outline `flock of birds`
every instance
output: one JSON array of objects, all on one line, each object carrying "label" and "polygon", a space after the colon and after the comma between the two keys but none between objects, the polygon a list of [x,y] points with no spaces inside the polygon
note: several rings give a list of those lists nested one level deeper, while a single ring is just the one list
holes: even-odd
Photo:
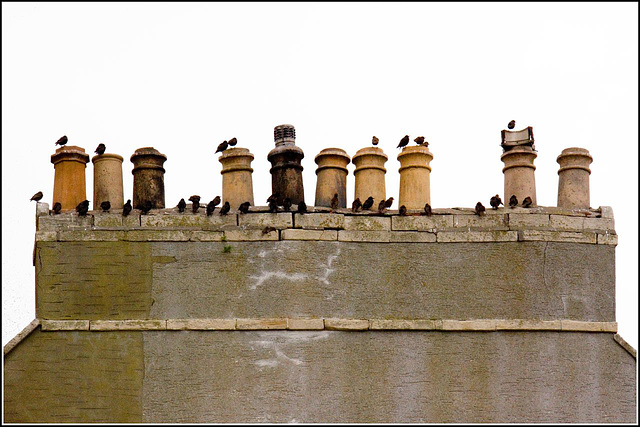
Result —
[{"label": "flock of birds", "polygon": [[[291,198],[282,198],[279,193],[273,193],[267,200],[269,211],[273,213],[279,212],[277,208],[281,207],[286,211],[290,211],[292,203]],[[358,197],[353,201],[351,209],[355,213],[361,210],[371,210],[375,199],[370,195],[363,204]],[[206,216],[211,216],[221,201],[221,196],[217,196],[206,205]],[[234,147],[237,143],[237,138],[234,137],[219,144],[215,153],[226,151],[229,146]],[[385,199],[381,200],[378,205],[378,213],[382,214],[387,209],[392,206],[394,198]],[[89,209],[89,200],[84,200],[77,205],[76,210],[80,216],[85,216]],[[200,196],[192,195],[188,200],[192,202],[192,213],[197,213],[200,206]],[[493,209],[497,209],[503,202],[497,193],[490,200],[490,204]],[[147,199],[140,209],[143,214],[147,214],[154,206],[152,202]],[[133,211],[130,198],[123,207],[122,215],[126,217]],[[339,196],[336,192],[330,203],[332,211],[336,211],[339,206]],[[220,209],[219,215],[227,215],[232,207],[227,200]],[[474,210],[476,215],[483,215],[486,210],[482,203],[478,201]],[[428,147],[429,143],[425,139],[423,135],[413,139],[417,145]],[[238,211],[244,214],[248,212],[251,203],[247,201],[238,206]],[[396,148],[402,148],[408,145],[410,138],[406,134],[400,141]],[[297,212],[303,214],[307,212],[307,206],[302,200],[297,206]],[[180,214],[186,210],[186,203],[183,197],[177,205]],[[111,207],[110,201],[102,201],[101,206],[102,212],[108,212]],[[94,152],[100,155],[104,154],[106,148],[105,144],[100,143]],[[517,196],[511,195],[508,206],[515,208],[518,204]],[[57,202],[53,204],[52,214],[59,214],[61,210],[61,204]],[[64,146],[69,141],[65,134],[54,144]],[[523,201],[522,206],[528,209],[532,204],[532,197],[526,197]],[[423,215],[431,216],[433,211],[427,202],[424,207]],[[32,197],[30,201],[40,201],[44,194],[40,191]],[[403,216],[407,215],[407,208],[403,204],[399,209],[399,214]],[[373,135],[372,144],[377,147],[380,139]],[[508,124],[508,129],[514,129],[516,120],[511,120]]]}]

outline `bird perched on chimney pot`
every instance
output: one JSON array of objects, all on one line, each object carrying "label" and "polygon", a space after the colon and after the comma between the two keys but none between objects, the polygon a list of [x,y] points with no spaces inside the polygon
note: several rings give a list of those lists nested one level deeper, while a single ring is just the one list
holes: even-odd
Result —
[{"label": "bird perched on chimney pot", "polygon": [[504,204],[503,203],[501,199],[497,193],[495,196],[491,197],[490,202],[490,204],[494,210],[497,210],[500,204]]},{"label": "bird perched on chimney pot", "polygon": [[237,140],[235,137],[233,138],[228,141],[228,145],[231,146],[235,146],[237,144]]},{"label": "bird perched on chimney pot", "polygon": [[486,209],[485,208],[482,204],[481,202],[478,202],[475,207],[475,213],[480,216],[484,214]]},{"label": "bird perched on chimney pot", "polygon": [[87,200],[85,200],[81,202],[76,206],[76,212],[78,212],[79,216],[86,216],[89,206],[89,201]]},{"label": "bird perched on chimney pot", "polygon": [[228,148],[228,143],[226,140],[224,141],[218,145],[216,152],[213,154],[220,152],[222,152]]},{"label": "bird perched on chimney pot", "polygon": [[53,145],[57,145],[64,146],[68,141],[68,139],[66,135],[64,136],[63,136]]},{"label": "bird perched on chimney pot", "polygon": [[353,201],[352,206],[352,212],[357,212],[362,206],[362,204],[359,198],[357,198]]},{"label": "bird perched on chimney pot", "polygon": [[129,198],[125,204],[124,203],[123,209],[123,213],[122,213],[124,217],[128,216],[132,210],[131,200]]},{"label": "bird perched on chimney pot", "polygon": [[514,195],[512,195],[509,200],[509,204],[510,208],[514,208],[518,205],[518,201],[516,196]]},{"label": "bird perched on chimney pot", "polygon": [[372,144],[373,146],[377,146],[379,142],[379,139],[375,136],[373,136],[372,140]]},{"label": "bird perched on chimney pot", "polygon": [[420,136],[416,138],[415,137],[414,142],[418,145],[422,145],[425,141],[425,140],[424,136]]},{"label": "bird perched on chimney pot", "polygon": [[186,207],[186,203],[184,199],[185,198],[181,198],[177,206],[180,213],[182,213],[184,212]]},{"label": "bird perched on chimney pot", "polygon": [[192,195],[188,200],[192,202],[192,211],[194,214],[197,213],[198,210],[200,205],[199,203],[200,199],[200,196],[196,195]]},{"label": "bird perched on chimney pot", "polygon": [[224,205],[221,207],[220,211],[220,215],[227,215],[230,210],[230,205],[228,201],[225,201]]},{"label": "bird perched on chimney pot", "polygon": [[103,155],[106,149],[106,148],[105,144],[101,143],[100,143],[96,149],[95,152],[96,153],[99,155]]},{"label": "bird perched on chimney pot", "polygon": [[527,196],[523,201],[522,205],[524,208],[528,208],[532,205],[532,201],[531,197]]},{"label": "bird perched on chimney pot", "polygon": [[110,201],[103,201],[100,206],[103,211],[104,212],[108,212],[111,206]]},{"label": "bird perched on chimney pot", "polygon": [[248,201],[246,201],[239,206],[238,211],[244,214],[248,213],[251,203]]},{"label": "bird perched on chimney pot", "polygon": [[514,129],[515,125],[515,120],[511,120],[508,124],[508,129]]},{"label": "bird perched on chimney pot", "polygon": [[409,142],[409,137],[408,135],[404,135],[406,136],[402,138],[399,144],[396,148],[398,148],[405,147]]},{"label": "bird perched on chimney pot", "polygon": [[334,211],[338,209],[339,203],[338,193],[335,193],[333,197],[330,202],[331,208]]},{"label": "bird perched on chimney pot", "polygon": [[43,193],[40,191],[35,194],[34,194],[30,200],[31,201],[38,201],[42,199],[43,197]]},{"label": "bird perched on chimney pot", "polygon": [[373,197],[371,196],[369,196],[365,201],[362,206],[362,209],[365,210],[370,210],[373,205],[374,201]]},{"label": "bird perched on chimney pot", "polygon": [[427,216],[431,216],[432,214],[432,209],[429,203],[426,203],[424,207],[424,214]]}]

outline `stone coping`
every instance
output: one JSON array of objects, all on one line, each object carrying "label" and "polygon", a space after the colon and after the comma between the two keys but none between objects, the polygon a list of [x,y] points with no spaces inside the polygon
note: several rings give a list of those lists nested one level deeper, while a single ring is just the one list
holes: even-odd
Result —
[{"label": "stone coping", "polygon": [[614,340],[630,354],[635,359],[637,359],[637,351],[618,334],[616,333],[614,336]]},{"label": "stone coping", "polygon": [[354,319],[332,318],[234,318],[232,319],[142,319],[120,320],[61,320],[35,319],[44,331],[66,331],[73,330],[96,331],[133,330],[221,330],[225,331],[260,330],[321,330],[358,331],[374,330],[383,331],[413,330],[434,331],[531,331],[598,332],[617,333],[617,322],[602,322],[580,321],[564,319],[552,320],[508,319],[476,319],[466,320],[444,319]]},{"label": "stone coping", "polygon": [[25,338],[34,330],[40,325],[40,319],[35,319],[6,344],[4,346],[4,354],[5,356],[12,350]]},{"label": "stone coping", "polygon": [[612,209],[606,206],[595,209],[571,209],[551,207],[487,209],[485,216],[476,216],[471,208],[434,209],[434,215],[427,217],[415,211],[406,216],[399,216],[397,211],[354,213],[349,209],[339,209],[335,212],[323,207],[311,207],[309,213],[303,215],[292,212],[269,213],[267,207],[253,207],[247,215],[232,210],[228,216],[213,215],[207,218],[202,208],[198,214],[192,214],[189,207],[181,215],[176,208],[152,210],[150,214],[141,216],[137,210],[124,219],[119,209],[111,212],[92,211],[85,217],[79,217],[74,211],[51,216],[47,204],[38,203],[36,241],[257,241],[302,240],[362,242],[387,242],[428,243],[542,241],[618,245]]}]

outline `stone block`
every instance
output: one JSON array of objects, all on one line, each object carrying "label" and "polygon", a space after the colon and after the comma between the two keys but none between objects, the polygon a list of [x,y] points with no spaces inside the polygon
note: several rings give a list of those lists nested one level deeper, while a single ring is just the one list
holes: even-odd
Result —
[{"label": "stone block", "polygon": [[324,323],[325,329],[329,330],[350,331],[363,331],[369,329],[369,320],[365,319],[345,319],[331,318],[329,319],[324,319]]},{"label": "stone block", "polygon": [[40,321],[41,329],[44,331],[55,331],[78,330],[89,330],[90,324],[90,320],[55,320],[41,319]]},{"label": "stone block", "polygon": [[506,215],[492,215],[485,214],[480,216],[478,215],[461,215],[453,215],[453,228],[460,228],[476,230],[490,229],[495,230],[508,230],[507,217]]},{"label": "stone block", "polygon": [[36,202],[36,216],[50,215],[49,214],[49,205],[48,203],[40,202]]},{"label": "stone block", "polygon": [[453,227],[453,215],[434,215],[430,216],[392,216],[392,230],[428,231],[436,229],[444,229]]},{"label": "stone block", "polygon": [[584,218],[584,230],[603,231],[611,231],[615,230],[615,224],[613,218]]},{"label": "stone block", "polygon": [[189,241],[191,235],[191,231],[167,230],[146,229],[144,230],[131,230],[125,231],[123,240],[130,241]]},{"label": "stone block", "polygon": [[295,228],[312,229],[320,230],[325,229],[344,229],[345,215],[334,213],[314,213],[300,214],[296,213],[294,216],[294,220]]},{"label": "stone block", "polygon": [[238,225],[242,227],[253,228],[259,228],[261,229],[270,226],[279,229],[293,228],[293,213],[289,212],[283,212],[279,213],[256,213],[242,214],[238,215]]},{"label": "stone block", "polygon": [[391,236],[390,238],[391,232],[389,231],[366,231],[344,230],[338,230],[338,241],[355,242],[390,242]]},{"label": "stone block", "polygon": [[224,231],[208,231],[194,230],[191,233],[190,241],[201,241],[203,242],[208,241],[222,241],[224,236]]},{"label": "stone block", "polygon": [[55,231],[36,231],[35,238],[35,242],[42,241],[56,241],[57,239],[57,232]]},{"label": "stone block", "polygon": [[234,330],[236,327],[236,319],[167,319],[167,329],[170,330]]},{"label": "stone block", "polygon": [[524,214],[510,213],[508,216],[508,224],[510,229],[538,229],[543,228],[547,229],[551,227],[550,219],[550,215],[544,214]]},{"label": "stone block", "polygon": [[419,243],[429,243],[436,242],[436,234],[434,233],[423,231],[398,231],[394,232],[389,232],[390,242],[396,242]]},{"label": "stone block", "polygon": [[561,320],[540,320],[518,319],[498,319],[496,322],[496,330],[561,330]]},{"label": "stone block", "polygon": [[308,318],[287,318],[287,329],[292,330],[320,330],[324,329],[324,320],[321,318],[316,318],[312,319]]},{"label": "stone block", "polygon": [[614,340],[626,350],[635,360],[637,357],[637,351],[618,334],[616,333],[614,336]]},{"label": "stone block", "polygon": [[283,330],[287,329],[287,318],[256,319],[242,319],[238,318],[240,319],[236,319],[236,329],[241,330]]},{"label": "stone block", "polygon": [[614,245],[614,246],[618,244],[618,238],[617,234],[611,234],[607,233],[603,234],[598,233],[597,236],[597,243],[599,244]]},{"label": "stone block", "polygon": [[507,231],[497,230],[495,231],[469,231],[471,232],[464,231],[442,232],[437,232],[437,241],[440,242],[513,242],[518,241],[518,235],[516,231]]},{"label": "stone block", "polygon": [[119,228],[123,227],[123,218],[121,214],[100,212],[97,212],[94,217],[94,221],[93,226],[97,228]]},{"label": "stone block", "polygon": [[391,217],[377,216],[365,216],[361,215],[359,216],[346,216],[344,219],[344,226],[345,230],[370,231],[386,231],[391,230]]},{"label": "stone block", "polygon": [[371,319],[370,322],[369,329],[374,330],[433,330],[437,329],[438,323],[436,320],[424,319],[415,320],[393,319]]},{"label": "stone block", "polygon": [[442,320],[442,330],[446,330],[465,331],[469,330],[478,331],[491,331],[496,330],[497,320],[493,319],[476,319],[474,320]]},{"label": "stone block", "polygon": [[612,207],[608,206],[601,206],[599,209],[601,213],[601,217],[604,218],[614,218],[613,211]]},{"label": "stone block", "polygon": [[210,217],[203,212],[196,214],[188,213],[145,215],[141,216],[141,227],[168,228],[196,228],[210,230],[222,230],[226,228],[237,226],[236,214],[218,215],[219,206]]},{"label": "stone block", "polygon": [[286,229],[282,231],[282,240],[314,240],[333,241],[338,239],[338,230],[322,230],[300,229]]},{"label": "stone block", "polygon": [[550,215],[550,227],[556,230],[563,231],[561,230],[566,230],[583,231],[584,227],[585,218],[576,216],[554,215]]},{"label": "stone block", "polygon": [[167,326],[167,320],[145,319],[133,319],[131,320],[90,320],[90,330],[101,331],[128,330],[166,330]]},{"label": "stone block", "polygon": [[224,237],[226,241],[275,241],[279,240],[279,234],[278,230],[267,232],[269,233],[263,233],[263,230],[253,229],[238,229],[234,230],[224,230]]},{"label": "stone block", "polygon": [[122,225],[126,228],[136,228],[141,226],[141,216],[139,211],[132,211],[129,215],[125,217],[123,215],[122,220]]},{"label": "stone block", "polygon": [[56,215],[42,215],[37,218],[38,224],[37,231],[55,231],[63,229],[69,229],[73,228],[78,229],[90,229],[93,224],[93,215],[80,216],[74,212],[65,213]]},{"label": "stone block", "polygon": [[574,331],[597,332],[617,332],[617,322],[603,322],[581,321],[561,319],[563,331]]},{"label": "stone block", "polygon": [[58,232],[58,241],[113,241],[124,240],[126,231],[111,230],[63,230]]},{"label": "stone block", "polygon": [[596,233],[588,232],[573,232],[551,231],[523,230],[518,232],[518,241],[544,241],[563,242],[584,243],[597,244]]}]

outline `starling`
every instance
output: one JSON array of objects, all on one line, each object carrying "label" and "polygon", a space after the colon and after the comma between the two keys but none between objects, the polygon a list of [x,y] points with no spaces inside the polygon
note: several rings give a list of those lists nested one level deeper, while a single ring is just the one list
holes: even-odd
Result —
[{"label": "starling", "polygon": [[372,144],[375,146],[377,146],[379,142],[379,139],[375,136],[373,136],[372,140]]},{"label": "starling", "polygon": [[422,145],[425,141],[425,140],[424,136],[420,136],[416,138],[415,137],[414,142],[418,145]]},{"label": "starling", "polygon": [[252,204],[248,201],[246,201],[239,206],[238,211],[244,214],[248,213],[249,209],[249,208],[251,205]]},{"label": "starling", "polygon": [[431,216],[432,214],[432,209],[429,203],[426,203],[424,207],[424,214],[427,216]]},{"label": "starling", "polygon": [[292,202],[290,198],[285,198],[282,204],[285,211],[289,211],[292,205]]},{"label": "starling", "polygon": [[235,137],[233,138],[228,141],[228,145],[231,146],[235,146],[237,144],[237,140]]},{"label": "starling", "polygon": [[211,216],[213,213],[215,209],[216,205],[215,200],[213,200],[209,202],[206,207],[206,214],[207,216]]},{"label": "starling", "polygon": [[40,191],[35,194],[34,194],[30,200],[31,201],[40,201],[43,197],[43,193]]},{"label": "starling", "polygon": [[503,203],[501,199],[497,193],[495,196],[491,197],[490,202],[490,204],[494,210],[497,210],[500,204],[504,204]]},{"label": "starling", "polygon": [[337,208],[338,210],[339,202],[338,193],[335,193],[333,197],[330,202],[331,208],[331,209],[335,211]]},{"label": "starling", "polygon": [[262,230],[262,234],[264,235],[269,234],[269,233],[277,230],[275,227],[271,226],[267,226]]},{"label": "starling", "polygon": [[509,202],[509,206],[512,208],[516,207],[518,205],[518,201],[516,196],[514,195],[513,194],[510,198]]},{"label": "starling", "polygon": [[129,198],[126,203],[123,207],[123,211],[122,213],[125,217],[129,215],[129,214],[132,210],[131,200]]},{"label": "starling", "polygon": [[64,136],[63,136],[53,145],[57,145],[64,146],[68,141],[68,139],[66,135]]},{"label": "starling", "polygon": [[508,129],[514,129],[515,125],[515,120],[511,120],[508,124]]},{"label": "starling", "polygon": [[357,198],[353,201],[352,206],[352,212],[357,212],[361,207],[362,209],[362,204],[359,198]]},{"label": "starling", "polygon": [[150,200],[146,200],[141,208],[142,214],[149,214],[147,213],[151,210],[153,206],[151,201]]},{"label": "starling", "polygon": [[228,201],[225,201],[224,205],[221,207],[220,211],[220,215],[227,215],[230,210],[230,205]]},{"label": "starling", "polygon": [[269,209],[271,213],[277,213],[278,211],[278,207],[277,203],[275,199],[271,199],[268,204]]},{"label": "starling", "polygon": [[279,193],[277,192],[269,196],[267,200],[267,203],[269,203],[273,202],[277,204],[280,204],[280,199],[281,197]]},{"label": "starling", "polygon": [[524,208],[528,208],[532,205],[532,201],[531,197],[527,196],[523,201],[522,205]]},{"label": "starling", "polygon": [[378,206],[378,212],[382,214],[385,209],[385,205],[386,201],[384,200],[385,199],[381,200]]},{"label": "starling", "polygon": [[213,204],[214,207],[219,205],[221,201],[221,200],[220,196],[216,196],[210,203],[214,203]]},{"label": "starling", "polygon": [[184,199],[185,198],[181,198],[177,206],[180,213],[182,213],[184,212],[186,207],[186,203]]},{"label": "starling", "polygon": [[111,206],[110,201],[103,201],[100,206],[103,211],[104,212],[108,212]]},{"label": "starling", "polygon": [[86,216],[89,206],[89,201],[87,200],[85,200],[81,202],[76,206],[76,213],[77,211],[80,216]]},{"label": "starling", "polygon": [[304,201],[300,201],[297,207],[297,212],[301,214],[303,214],[307,212],[307,207],[305,202]]},{"label": "starling", "polygon": [[486,209],[485,208],[482,204],[481,202],[478,202],[475,207],[475,213],[480,216],[484,214]]},{"label": "starling", "polygon": [[374,200],[372,196],[369,196],[367,200],[363,203],[362,208],[364,210],[370,210],[373,205],[374,201]]},{"label": "starling", "polygon": [[192,202],[192,211],[194,214],[197,213],[198,210],[200,205],[199,203],[200,199],[200,196],[196,195],[192,195],[188,200]]},{"label": "starling", "polygon": [[95,152],[96,153],[99,155],[103,155],[106,149],[106,148],[105,144],[101,143],[100,143],[96,149]]},{"label": "starling", "polygon": [[407,209],[405,205],[401,205],[403,206],[400,206],[399,213],[401,216],[406,216],[407,214]]},{"label": "starling", "polygon": [[407,135],[404,136],[406,137],[403,137],[399,143],[399,145],[395,148],[399,148],[404,147],[409,143],[409,136]]},{"label": "starling", "polygon": [[213,154],[220,152],[222,152],[228,148],[228,143],[226,140],[224,141],[218,145],[216,152]]},{"label": "starling", "polygon": [[62,207],[60,202],[56,202],[53,207],[53,213],[56,215],[60,213]]},{"label": "starling", "polygon": [[392,206],[394,198],[392,197],[391,197],[385,201],[385,208],[390,208]]}]

